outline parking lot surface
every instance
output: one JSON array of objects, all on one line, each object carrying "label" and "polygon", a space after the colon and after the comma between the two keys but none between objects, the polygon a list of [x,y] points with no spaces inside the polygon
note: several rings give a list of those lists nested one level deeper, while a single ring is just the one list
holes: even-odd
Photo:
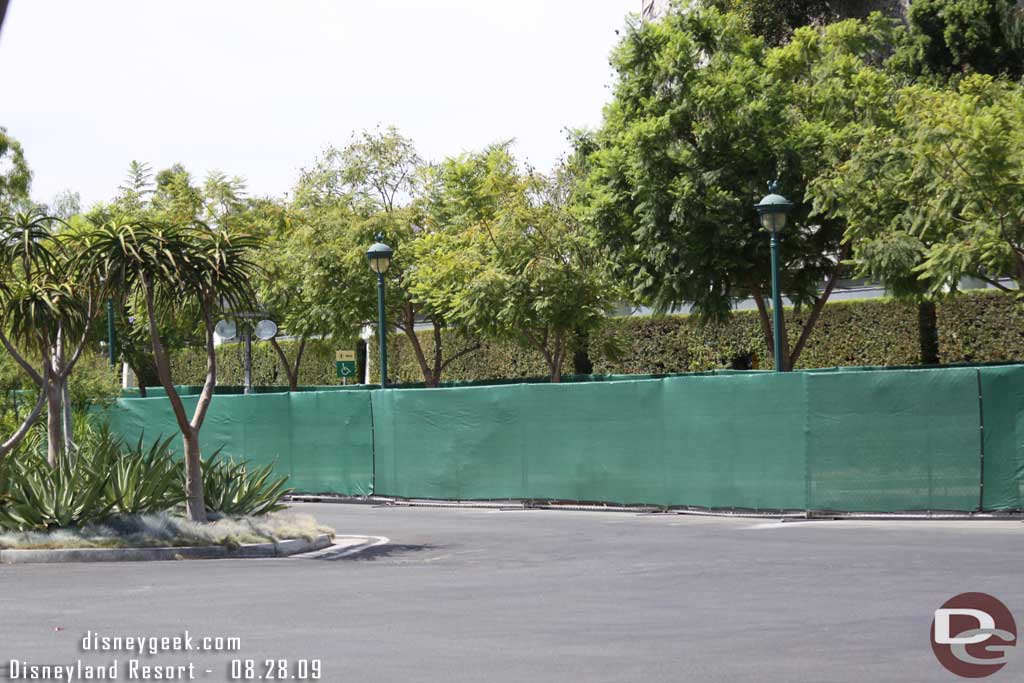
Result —
[{"label": "parking lot surface", "polygon": [[[294,506],[341,533],[380,536],[382,544],[359,555],[339,557],[0,567],[4,675],[11,674],[11,660],[32,664],[103,663],[118,658],[120,679],[127,679],[127,662],[171,668],[193,662],[196,681],[265,680],[276,671],[293,680],[310,677],[311,662],[318,661],[323,681],[956,681],[937,663],[928,640],[933,611],[957,593],[981,590],[1003,600],[1024,627],[1024,525],[1020,522],[820,521],[802,522],[609,512],[380,507],[313,503]],[[193,637],[238,638],[233,651],[161,651],[156,654],[84,650],[85,635],[172,637],[187,630]],[[1024,680],[1024,654],[1017,652],[992,681]]]}]

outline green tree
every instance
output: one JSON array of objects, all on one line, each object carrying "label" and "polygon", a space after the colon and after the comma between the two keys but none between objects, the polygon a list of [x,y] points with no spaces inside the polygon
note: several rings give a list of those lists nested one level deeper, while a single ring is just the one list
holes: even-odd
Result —
[{"label": "green tree", "polygon": [[[347,309],[336,309],[331,304],[337,301],[334,292],[338,286],[331,287],[326,278],[321,279],[321,268],[330,267],[329,258],[320,253],[328,239],[310,221],[294,219],[296,211],[281,204],[263,205],[263,219],[250,222],[264,226],[265,245],[258,256],[262,269],[254,281],[260,308],[278,324],[278,334],[269,341],[287,378],[291,390],[297,390],[300,369],[309,339],[315,337],[334,337],[340,340],[355,336],[356,326]],[[283,334],[298,338],[294,358],[289,359],[277,337]],[[328,288],[332,294],[324,298],[321,287]]]},{"label": "green tree", "polygon": [[910,6],[908,17],[910,31],[897,56],[898,61],[914,75],[937,75],[945,78],[958,73],[1002,74],[1016,79],[1024,75],[1024,7],[1016,0],[915,0]]},{"label": "green tree", "polygon": [[[46,397],[48,457],[51,466],[56,466],[62,454],[70,459],[74,454],[69,378],[89,339],[92,328],[101,310],[108,286],[96,272],[81,268],[76,255],[83,242],[63,221],[45,215],[21,213],[0,218],[0,272],[3,280],[0,315],[0,343]],[[40,371],[28,359],[33,356],[43,359]]]},{"label": "green tree", "polygon": [[125,216],[137,218],[142,215],[155,188],[152,171],[149,165],[133,159],[129,165],[124,183],[118,187],[118,194],[114,201],[114,206],[118,212]]},{"label": "green tree", "polygon": [[849,18],[866,18],[873,10],[886,9],[897,15],[900,11],[900,2],[885,3],[874,0],[710,0],[707,4],[726,12],[734,13],[740,17],[749,31],[764,38],[769,45],[778,46],[789,41],[796,29],[805,26],[819,26]]},{"label": "green tree", "polygon": [[[87,235],[86,261],[92,271],[107,273],[119,292],[139,292],[144,303],[153,355],[160,381],[166,392],[183,438],[186,469],[187,510],[194,521],[206,521],[202,479],[199,434],[213,396],[217,373],[214,333],[215,316],[224,311],[249,310],[253,304],[252,277],[258,269],[251,259],[260,242],[255,238],[222,230],[214,231],[197,223],[174,224],[139,221],[105,223]],[[167,348],[163,342],[159,323],[163,315],[181,305],[197,305],[201,314],[207,358],[207,371],[202,391],[190,419],[174,386]]]},{"label": "green tree", "polygon": [[7,133],[7,129],[0,125],[0,213],[8,213],[19,207],[24,207],[29,201],[28,193],[32,175],[24,156],[23,148],[19,142]]},{"label": "green tree", "polygon": [[[133,221],[203,222],[217,229],[263,237],[278,230],[283,210],[279,203],[269,199],[246,197],[245,180],[238,176],[230,177],[219,171],[210,171],[200,188],[182,165],[176,164],[154,175],[149,164],[133,160],[111,204],[93,207],[88,214],[94,223]],[[141,395],[145,395],[145,387],[159,384],[156,363],[151,351],[148,318],[144,302],[138,290],[123,299],[115,317],[119,350],[137,378]],[[200,306],[179,301],[175,306],[157,315],[161,339],[165,348],[174,349],[193,344],[203,345],[205,336]]]},{"label": "green tree", "polygon": [[754,298],[767,346],[774,346],[766,300],[770,293],[769,239],[759,230],[754,205],[765,192],[765,181],[777,177],[796,207],[782,236],[782,291],[796,306],[810,306],[795,344],[781,339],[787,366],[795,365],[841,272],[846,254],[843,217],[814,211],[806,195],[807,183],[848,157],[871,126],[886,122],[895,85],[891,76],[878,66],[894,39],[894,23],[876,13],[866,23],[848,19],[822,29],[800,28],[785,46],[770,48],[746,29],[741,17],[705,8],[632,27],[611,60],[618,74],[613,101],[606,107],[603,126],[594,134],[581,136],[578,146],[590,173],[582,194],[591,220],[614,255],[619,274],[636,299],[664,311],[688,302],[704,321],[727,316],[737,298]]},{"label": "green tree", "polygon": [[898,292],[924,290],[935,295],[956,291],[963,276],[980,278],[1000,289],[1011,290],[999,280],[1011,278],[1018,290],[1024,288],[1024,89],[1020,84],[975,74],[963,79],[952,89],[936,85],[916,84],[900,90],[894,126],[876,129],[851,158],[814,189],[820,203],[829,210],[843,214],[849,226],[847,238],[854,244],[853,261],[863,273],[877,273]]},{"label": "green tree", "polygon": [[193,184],[191,174],[180,164],[175,164],[157,173],[155,179],[155,188],[150,200],[149,215],[159,220],[177,223],[186,223],[190,221],[199,220],[205,207],[204,197],[200,188]]},{"label": "green tree", "polygon": [[[437,386],[449,362],[478,348],[475,342],[453,353],[444,347],[441,331],[447,324],[442,314],[412,292],[412,275],[420,266],[415,259],[415,244],[429,230],[420,219],[418,204],[413,201],[420,189],[421,161],[411,141],[393,128],[361,133],[344,149],[329,149],[313,167],[304,171],[295,192],[292,253],[303,259],[302,296],[309,302],[317,302],[310,316],[331,328],[333,335],[354,336],[359,327],[376,321],[376,276],[369,270],[365,251],[379,236],[396,251],[387,275],[387,320],[407,336],[427,386]],[[429,359],[416,332],[416,325],[429,325],[433,328],[434,348]]]},{"label": "green tree", "polygon": [[209,225],[223,227],[242,211],[245,205],[246,181],[240,176],[229,177],[221,171],[216,170],[209,172],[204,182],[202,190],[204,218]]},{"label": "green tree", "polygon": [[521,172],[505,143],[478,153],[450,159],[436,168],[425,212],[427,231],[414,243],[414,257],[418,265],[411,277],[413,294],[472,335],[512,341],[543,356],[552,382],[559,382],[574,334],[586,333],[600,325],[615,302],[617,294],[602,250],[569,208],[575,178],[567,166],[548,178],[535,172]]}]

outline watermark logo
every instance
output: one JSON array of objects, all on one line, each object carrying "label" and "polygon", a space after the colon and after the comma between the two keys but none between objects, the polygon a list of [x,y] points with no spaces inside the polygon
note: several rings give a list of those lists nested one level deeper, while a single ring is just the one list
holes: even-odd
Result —
[{"label": "watermark logo", "polygon": [[982,678],[992,675],[1004,667],[1008,660],[1008,654],[1017,643],[1017,627],[1011,612],[1001,601],[985,593],[971,592],[954,596],[935,611],[931,629],[931,641],[933,650],[940,663],[951,672],[964,678]]}]

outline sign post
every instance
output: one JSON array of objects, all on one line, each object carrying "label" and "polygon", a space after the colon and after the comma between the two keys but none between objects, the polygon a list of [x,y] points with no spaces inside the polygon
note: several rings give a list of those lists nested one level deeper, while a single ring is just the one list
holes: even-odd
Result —
[{"label": "sign post", "polygon": [[356,358],[355,351],[340,350],[336,352],[336,376],[343,379],[343,383],[347,385],[347,379],[355,377],[356,371]]}]

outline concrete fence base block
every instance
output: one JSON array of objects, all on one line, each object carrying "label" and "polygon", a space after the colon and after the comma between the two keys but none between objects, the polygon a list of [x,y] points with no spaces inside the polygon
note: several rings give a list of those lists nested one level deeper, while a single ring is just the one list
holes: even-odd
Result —
[{"label": "concrete fence base block", "polygon": [[9,564],[92,562],[121,562],[212,559],[241,559],[282,557],[321,550],[332,545],[331,536],[324,534],[311,539],[292,539],[275,542],[243,545],[235,549],[222,546],[135,548],[28,549],[0,549],[0,563]]}]

